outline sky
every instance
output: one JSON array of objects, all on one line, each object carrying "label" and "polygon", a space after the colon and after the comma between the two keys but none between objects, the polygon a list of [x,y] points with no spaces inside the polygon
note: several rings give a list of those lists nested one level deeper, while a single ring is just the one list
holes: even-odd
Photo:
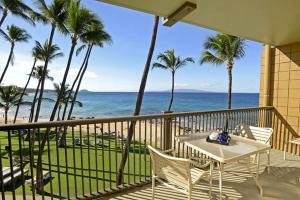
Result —
[{"label": "sky", "polygon": [[[112,36],[113,42],[111,45],[105,45],[104,48],[95,48],[91,55],[89,66],[83,81],[81,89],[86,89],[91,91],[116,92],[123,92],[127,91],[131,92],[138,91],[140,81],[143,71],[149,48],[154,20],[154,16],[152,15],[91,0],[83,0],[82,3],[88,8],[94,11],[103,21],[105,25],[105,30]],[[170,49],[174,49],[177,55],[184,57],[193,57],[196,62],[188,65],[177,72],[175,79],[175,88],[180,89],[194,89],[219,92],[226,92],[228,79],[225,65],[217,66],[207,64],[199,65],[199,58],[203,49],[203,44],[208,37],[217,33],[214,31],[196,26],[179,22],[171,27],[163,27],[160,20],[154,56],[152,62],[155,62],[158,54]],[[3,82],[6,85],[15,84],[13,85],[24,86],[33,63],[33,59],[31,56],[31,50],[36,39],[42,43],[49,37],[50,31],[50,26],[46,25],[38,24],[34,27],[19,18],[9,15],[2,26],[3,30],[8,25],[14,24],[25,29],[31,34],[32,38],[29,43],[17,43],[15,49],[15,61],[14,66],[10,66]],[[235,61],[233,73],[233,92],[259,92],[260,56],[263,46],[259,43],[251,41],[247,41],[246,55],[242,60]],[[61,82],[65,68],[71,44],[70,38],[62,35],[58,32],[55,32],[54,43],[58,45],[65,56],[50,63],[50,75],[54,77],[54,82]],[[146,91],[156,91],[169,90],[171,86],[171,72],[159,69],[155,69],[150,71],[147,84]],[[0,70],[1,74],[6,62],[10,48],[10,44],[0,37]],[[74,56],[71,67],[70,73],[67,82],[71,83],[80,67],[83,59],[84,53],[78,56]],[[35,88],[37,84],[36,79],[29,83],[29,88]],[[53,82],[48,81],[45,86],[48,90],[53,88]],[[25,0],[25,2],[35,8],[31,0]]]}]

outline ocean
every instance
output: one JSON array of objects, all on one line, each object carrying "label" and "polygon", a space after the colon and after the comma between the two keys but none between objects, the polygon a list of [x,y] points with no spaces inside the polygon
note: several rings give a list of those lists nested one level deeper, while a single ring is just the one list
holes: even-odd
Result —
[{"label": "ocean", "polygon": [[[77,99],[83,103],[83,107],[75,106],[73,114],[77,118],[83,118],[92,117],[99,118],[108,117],[127,116],[133,114],[137,93],[133,92],[93,92],[81,91],[79,94]],[[172,111],[177,112],[202,111],[207,111],[226,108],[226,103],[227,93],[175,93]],[[167,109],[170,97],[170,93],[162,92],[146,92],[144,98],[141,114],[158,114]],[[232,97],[232,107],[236,108],[258,107],[259,103],[259,94],[255,93],[234,93]],[[55,103],[46,102],[42,102],[41,118],[48,119]],[[30,107],[25,107],[25,106],[20,109],[20,117],[28,118]],[[55,99],[54,92],[49,91],[45,93],[45,97],[51,98]],[[33,94],[26,98],[28,100],[32,100]],[[12,109],[10,113],[13,114],[14,110]]]}]

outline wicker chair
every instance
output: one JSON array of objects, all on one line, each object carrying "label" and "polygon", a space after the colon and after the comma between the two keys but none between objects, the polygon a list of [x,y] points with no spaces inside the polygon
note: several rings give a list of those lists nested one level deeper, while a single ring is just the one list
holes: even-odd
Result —
[{"label": "wicker chair", "polygon": [[208,161],[209,163],[209,170],[205,170],[201,169],[197,162],[189,159],[174,157],[169,155],[162,151],[156,149],[148,145],[150,152],[152,163],[152,199],[154,199],[155,187],[155,180],[162,184],[170,188],[188,195],[188,200],[190,200],[192,193],[192,189],[201,179],[205,180],[209,182],[209,198],[211,198],[212,176],[213,165],[212,161]]}]

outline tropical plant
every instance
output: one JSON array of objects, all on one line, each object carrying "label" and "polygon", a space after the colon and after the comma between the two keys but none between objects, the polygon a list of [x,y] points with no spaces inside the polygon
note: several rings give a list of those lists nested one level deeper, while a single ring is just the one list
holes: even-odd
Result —
[{"label": "tropical plant", "polygon": [[[57,28],[61,33],[66,34],[67,34],[68,30],[66,28],[64,24],[66,17],[67,19],[68,11],[68,7],[70,0],[53,0],[50,5],[47,5],[45,1],[43,0],[37,0],[36,3],[40,12],[40,20],[46,24],[50,24],[51,26],[51,30],[48,42],[48,46],[52,46],[54,34]],[[45,79],[42,79],[41,82],[40,87],[41,87],[39,96],[38,100],[37,109],[34,121],[38,121],[44,91]],[[46,54],[44,62],[44,70],[47,71],[50,58],[50,54]],[[38,186],[38,190],[40,189]]]},{"label": "tropical plant", "polygon": [[[82,49],[86,48],[87,46],[87,51],[84,60],[78,73],[72,84],[71,91],[73,91],[76,84],[78,80],[78,82],[74,95],[73,99],[70,101],[71,105],[67,118],[67,120],[70,120],[77,97],[81,84],[83,78],[88,66],[89,60],[93,47],[94,46],[96,46],[103,47],[104,43],[110,43],[112,42],[111,37],[108,33],[104,31],[104,27],[101,21],[98,21],[90,26],[86,34],[81,38],[87,44],[80,46],[76,52],[76,55],[78,55]],[[66,132],[64,132],[60,140],[60,146],[62,147],[66,145]],[[65,105],[62,118],[64,121],[66,113],[68,105],[68,101]],[[68,99],[70,99],[72,93],[69,93],[69,95]]]},{"label": "tropical plant", "polygon": [[[35,40],[35,48],[39,55],[38,54],[38,59],[45,62],[47,59],[49,63],[51,62],[55,59],[64,55],[61,51],[60,53],[60,48],[55,44],[49,46],[49,42],[47,40],[43,45],[39,42]],[[40,66],[33,72],[33,77],[38,80],[38,84],[35,93],[29,119],[29,123],[33,121],[34,114],[37,98],[37,97],[39,90],[41,94],[42,90],[40,88],[43,80],[48,80],[46,79],[53,81],[53,77],[49,76],[49,69],[45,70],[44,66]],[[42,99],[43,101],[43,96]]]},{"label": "tropical plant", "polygon": [[228,84],[228,89],[227,108],[231,110],[232,92],[232,71],[235,59],[239,59],[243,58],[245,54],[246,42],[245,40],[239,37],[220,33],[215,36],[211,37],[208,37],[207,41],[204,44],[204,50],[202,53],[200,60],[200,64],[209,63],[217,65],[221,65],[225,63],[226,63],[227,67],[229,81]]},{"label": "tropical plant", "polygon": [[[142,78],[140,84],[139,90],[136,101],[135,109],[133,115],[135,116],[140,114],[144,93],[150,68],[151,66],[151,62],[153,55],[153,54],[155,47],[158,28],[159,20],[159,16],[155,16],[153,29],[152,33],[152,37],[149,49],[148,54],[143,73]],[[122,159],[119,166],[116,183],[117,185],[121,185],[123,182],[124,168],[128,158],[129,154],[129,150],[135,128],[136,122],[131,122],[128,131],[128,135],[126,144],[122,155]]]},{"label": "tropical plant", "polygon": [[[82,102],[75,100],[72,94],[72,90],[71,90],[69,85],[67,83],[64,88],[65,91],[63,91],[63,96],[59,101],[59,105],[57,115],[57,119],[59,122],[60,118],[60,114],[62,106],[68,103],[69,102],[74,100],[76,105],[79,105],[77,106],[81,107],[83,106]],[[61,84],[54,83],[54,86],[56,98],[57,99],[61,91]],[[53,100],[54,102],[56,101],[54,100]]]},{"label": "tropical plant", "polygon": [[23,19],[32,24],[34,24],[34,20],[33,20],[31,15],[35,14],[34,13],[34,11],[21,0],[0,0],[0,11],[2,11],[2,16],[0,20],[0,27],[1,27],[9,12],[13,15],[16,16],[23,18]]},{"label": "tropical plant", "polygon": [[95,23],[99,20],[96,15],[89,10],[85,8],[80,5],[80,1],[75,0],[71,0],[71,1],[68,7],[68,15],[65,21],[65,24],[68,30],[68,31],[71,35],[71,46],[70,50],[67,64],[61,85],[62,89],[61,90],[61,94],[59,95],[52,112],[50,117],[50,121],[53,121],[56,115],[57,110],[59,105],[59,100],[63,95],[63,93],[66,82],[71,64],[75,48],[79,39],[81,39],[88,30],[89,26],[94,23]]},{"label": "tropical plant", "polygon": [[8,32],[7,35],[4,31],[0,30],[0,35],[2,35],[4,39],[11,43],[11,46],[9,56],[5,67],[0,78],[0,86],[2,82],[8,68],[10,63],[13,65],[14,63],[14,48],[16,43],[19,42],[28,42],[28,41],[31,37],[25,30],[14,25],[10,25],[12,26],[8,26],[7,29]]},{"label": "tropical plant", "polygon": [[[81,84],[83,78],[88,66],[90,55],[94,46],[97,46],[101,48],[103,47],[105,42],[106,43],[111,44],[112,42],[111,36],[104,30],[104,26],[102,22],[98,21],[99,22],[94,23],[90,26],[89,26],[88,30],[83,36],[81,40],[88,44],[80,47],[76,53],[78,55],[82,49],[83,47],[84,49],[87,45],[87,51],[85,57],[85,58],[79,71],[72,85],[71,89],[73,92],[73,90],[78,79],[78,83],[75,92],[73,100],[71,103],[71,106],[68,115],[67,119],[70,120],[74,106],[74,102],[76,101],[77,95],[79,91]],[[66,111],[68,103],[66,104],[65,109]],[[66,116],[63,116],[63,120],[64,118]]]},{"label": "tropical plant", "polygon": [[175,75],[176,71],[182,68],[188,64],[190,61],[190,63],[194,63],[194,59],[190,57],[189,57],[182,59],[179,55],[178,58],[175,54],[175,52],[173,48],[172,50],[168,50],[163,53],[161,53],[157,56],[157,60],[158,62],[153,63],[152,69],[157,68],[158,68],[166,70],[170,70],[172,75],[172,79],[171,94],[170,102],[168,107],[168,111],[171,111],[171,108],[173,103],[174,93],[175,79]]},{"label": "tropical plant", "polygon": [[22,90],[16,86],[7,86],[3,87],[0,87],[0,108],[1,106],[4,110],[5,122],[6,125],[8,121],[8,112],[11,107],[21,104],[24,105],[29,105],[30,103],[31,102],[19,101],[20,97],[22,94]]},{"label": "tropical plant", "polygon": [[[39,48],[37,44],[36,44],[34,48],[32,50],[32,56],[34,59],[32,69],[31,67],[31,72],[28,74],[28,78],[26,83],[23,89],[22,94],[19,101],[21,102],[25,93],[26,93],[27,88],[30,81],[34,72],[36,64],[39,59],[41,55],[40,49]],[[20,104],[18,104],[16,110],[14,119],[14,123],[15,123],[18,116],[18,115]]]},{"label": "tropical plant", "polygon": [[52,81],[55,79],[51,76],[49,76],[49,70],[45,71],[43,66],[37,66],[32,75],[32,77],[38,80],[37,89],[36,87],[35,93],[32,104],[30,112],[29,122],[33,122],[33,118],[35,111],[35,110],[37,99],[38,94],[40,90],[39,90],[42,80],[43,79]]}]

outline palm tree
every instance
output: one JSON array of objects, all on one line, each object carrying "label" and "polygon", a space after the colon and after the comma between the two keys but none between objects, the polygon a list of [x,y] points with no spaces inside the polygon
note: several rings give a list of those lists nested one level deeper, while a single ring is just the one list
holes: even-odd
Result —
[{"label": "palm tree", "polygon": [[[135,110],[133,115],[135,116],[140,114],[144,93],[148,76],[149,71],[151,66],[151,62],[153,55],[154,50],[155,48],[157,33],[159,21],[159,16],[155,16],[153,29],[152,36],[152,37],[149,50],[142,77],[139,90],[136,101]],[[135,127],[136,122],[131,122],[128,131],[128,135],[127,140],[124,151],[123,152],[122,159],[119,166],[117,177],[117,185],[121,185],[123,181],[123,176],[124,168],[128,158],[130,145],[131,143]]]},{"label": "palm tree", "polygon": [[[22,96],[21,94],[20,99],[19,101],[21,102],[25,93],[26,93],[26,90],[31,79],[35,70],[36,70],[36,62],[39,60],[41,60],[41,52],[42,54],[40,47],[41,46],[36,40],[36,44],[35,46],[32,50],[32,56],[34,59],[30,74],[28,75],[28,79],[23,89]],[[18,104],[16,110],[14,119],[14,123],[15,123],[18,115],[20,104]]]},{"label": "palm tree", "polygon": [[[71,103],[71,105],[67,119],[70,120],[74,106],[81,84],[83,78],[88,66],[90,55],[94,46],[97,46],[101,48],[104,46],[104,43],[108,43],[111,44],[112,42],[111,36],[106,32],[105,32],[103,23],[100,21],[91,25],[88,30],[86,34],[85,33],[82,39],[84,42],[88,44],[86,55],[81,67],[72,85],[71,91],[74,91],[73,90],[78,79],[79,77],[79,80],[75,92],[73,100]],[[66,109],[68,104],[66,104],[65,107],[64,114],[65,114]],[[85,45],[77,49],[80,51]],[[65,116],[63,115],[63,120]]]},{"label": "palm tree", "polygon": [[171,111],[174,95],[175,75],[176,71],[182,68],[188,64],[189,62],[194,63],[194,62],[193,58],[189,57],[182,59],[179,55],[178,58],[175,54],[175,52],[173,48],[172,50],[168,50],[163,53],[159,54],[157,57],[158,62],[155,62],[152,67],[154,70],[154,68],[158,68],[166,70],[170,70],[172,75],[172,82],[171,97],[168,109],[168,111]]},{"label": "palm tree", "polygon": [[202,53],[200,60],[200,64],[209,63],[211,63],[217,65],[221,65],[225,63],[227,64],[228,77],[229,79],[228,85],[228,89],[227,108],[231,109],[232,86],[232,71],[235,59],[239,59],[243,58],[245,54],[246,42],[245,40],[239,37],[234,36],[226,34],[222,34],[220,33],[215,36],[211,37],[208,37],[207,41],[204,44],[204,50]]},{"label": "palm tree", "polygon": [[[40,42],[36,41],[35,42],[36,46],[35,47],[39,54],[38,57],[38,59],[45,62],[47,59],[50,64],[54,59],[64,56],[62,55],[64,54],[60,52],[60,48],[55,44],[54,44],[50,46],[48,41],[46,40],[44,44],[42,45]],[[45,70],[45,68],[41,66],[39,66],[34,72],[33,77],[37,79],[38,79],[38,84],[35,93],[31,110],[30,116],[29,118],[29,122],[32,122],[33,120],[34,112],[36,104],[38,92],[40,91],[41,94],[42,90],[40,88],[43,80],[47,80],[48,79],[52,81],[53,81],[53,77],[50,77],[49,74],[49,69]]]},{"label": "palm tree", "polygon": [[[47,5],[44,0],[37,0],[37,4],[42,17],[41,18],[43,22],[51,25],[51,30],[48,44],[51,48],[52,44],[54,35],[56,28],[62,33],[66,35],[68,31],[65,26],[64,23],[67,17],[68,13],[68,8],[70,0],[52,0],[50,5]],[[47,130],[44,138],[41,144],[41,150],[39,153],[37,163],[37,188],[36,186],[37,193],[41,193],[43,189],[42,186],[42,152],[44,148],[46,140],[48,136],[48,130]],[[45,77],[42,77],[41,84],[40,94],[39,95],[37,107],[37,110],[34,121],[38,121],[41,105],[43,97],[45,81]],[[44,71],[48,71],[49,58],[50,60],[49,53],[46,57],[44,64]]]},{"label": "palm tree", "polygon": [[30,113],[29,122],[32,122],[35,110],[36,105],[37,97],[40,87],[42,80],[43,79],[53,81],[54,79],[53,77],[49,76],[49,70],[45,71],[43,66],[37,66],[32,75],[32,77],[38,80],[37,89],[36,87],[35,93],[32,104]]},{"label": "palm tree", "polygon": [[61,85],[62,88],[54,107],[50,117],[50,121],[53,121],[56,115],[56,112],[58,108],[59,104],[59,100],[63,95],[63,93],[66,82],[71,64],[73,56],[74,51],[77,44],[78,40],[82,38],[83,36],[87,31],[90,25],[98,21],[99,21],[94,13],[80,5],[80,1],[74,0],[72,0],[69,5],[68,8],[68,15],[65,21],[65,24],[68,30],[68,31],[71,35],[71,46],[69,54],[69,56],[67,64]]},{"label": "palm tree", "polygon": [[28,41],[31,37],[25,30],[14,25],[12,25],[7,27],[8,34],[7,35],[4,31],[0,30],[0,34],[8,41],[12,44],[11,45],[9,56],[5,67],[0,78],[0,86],[2,82],[10,63],[13,65],[14,57],[13,52],[14,54],[14,48],[16,43],[19,42],[28,42]]},{"label": "palm tree", "polygon": [[21,104],[30,104],[30,102],[19,101],[20,97],[22,94],[22,90],[16,86],[7,86],[5,87],[0,87],[0,108],[1,106],[4,110],[5,116],[5,124],[7,124],[8,118],[8,112],[11,107]]},{"label": "palm tree", "polygon": [[0,0],[0,11],[2,11],[2,16],[0,20],[0,27],[1,27],[9,12],[14,15],[22,18],[28,22],[34,25],[34,22],[31,16],[29,16],[34,14],[34,13],[32,9],[25,4],[24,4],[22,0]]},{"label": "palm tree", "polygon": [[[48,45],[52,46],[54,34],[57,28],[62,33],[66,35],[68,31],[65,26],[64,23],[67,16],[68,5],[70,1],[71,0],[53,0],[50,5],[47,5],[44,0],[37,0],[37,5],[39,10],[41,14],[41,21],[43,22],[51,25],[51,31],[50,33]],[[42,100],[44,91],[45,79],[41,79],[41,87],[39,96],[38,101],[37,110],[35,118],[35,121],[38,121],[41,105]],[[47,71],[50,58],[50,54],[46,54],[44,62],[44,70]]]},{"label": "palm tree", "polygon": [[[60,113],[62,106],[73,100],[76,102],[74,103],[80,107],[81,107],[84,105],[79,101],[74,100],[74,99],[72,92],[69,85],[68,84],[64,86],[65,90],[63,93],[63,97],[59,100],[59,105],[57,115],[57,119],[59,122],[60,118]],[[54,83],[55,94],[58,99],[58,97],[61,91],[61,85]],[[54,102],[56,101],[54,100],[53,100]]]}]

